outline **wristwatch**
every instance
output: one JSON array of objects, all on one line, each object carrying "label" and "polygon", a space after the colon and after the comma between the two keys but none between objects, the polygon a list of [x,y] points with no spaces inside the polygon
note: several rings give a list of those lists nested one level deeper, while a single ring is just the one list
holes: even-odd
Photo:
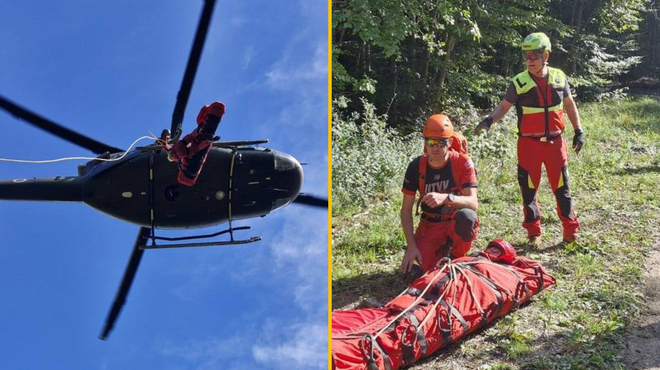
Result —
[{"label": "wristwatch", "polygon": [[446,199],[448,202],[453,204],[455,201],[455,195],[450,193],[447,197]]}]

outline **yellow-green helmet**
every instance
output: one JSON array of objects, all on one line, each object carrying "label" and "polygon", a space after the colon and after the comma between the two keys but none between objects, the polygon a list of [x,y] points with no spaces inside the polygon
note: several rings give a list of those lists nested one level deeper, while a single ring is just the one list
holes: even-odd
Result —
[{"label": "yellow-green helmet", "polygon": [[524,40],[521,47],[522,51],[547,50],[549,53],[551,50],[551,45],[550,40],[547,35],[541,32],[536,32],[538,33],[533,33],[527,36]]}]

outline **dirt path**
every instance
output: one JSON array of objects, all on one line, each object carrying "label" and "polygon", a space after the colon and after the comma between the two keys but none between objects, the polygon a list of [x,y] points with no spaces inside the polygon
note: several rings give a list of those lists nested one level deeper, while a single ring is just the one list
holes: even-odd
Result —
[{"label": "dirt path", "polygon": [[660,370],[660,251],[653,251],[648,258],[646,267],[644,292],[647,304],[646,310],[642,315],[629,329],[626,335],[627,349],[627,355],[625,360],[626,368],[633,370]]},{"label": "dirt path", "polygon": [[[660,370],[660,249],[651,252],[646,263],[644,279],[645,283],[644,293],[647,305],[641,317],[628,329],[625,337],[627,350],[625,361],[626,368],[633,370]],[[652,96],[660,101],[660,87],[651,89],[631,89],[632,94]],[[656,230],[652,245],[660,246],[660,237]]]}]

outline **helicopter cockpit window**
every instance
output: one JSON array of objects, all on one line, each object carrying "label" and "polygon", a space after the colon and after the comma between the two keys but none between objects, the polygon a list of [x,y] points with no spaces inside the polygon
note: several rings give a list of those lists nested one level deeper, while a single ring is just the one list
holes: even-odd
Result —
[{"label": "helicopter cockpit window", "polygon": [[278,152],[274,152],[274,166],[276,171],[287,171],[296,168],[297,161],[291,156],[285,153]]}]

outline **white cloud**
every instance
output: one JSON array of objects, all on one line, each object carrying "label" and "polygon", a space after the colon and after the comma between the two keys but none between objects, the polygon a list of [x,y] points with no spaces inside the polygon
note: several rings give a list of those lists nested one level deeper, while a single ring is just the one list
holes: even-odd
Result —
[{"label": "white cloud", "polygon": [[327,325],[328,303],[328,214],[322,210],[297,207],[294,212],[282,212],[275,222],[283,223],[282,232],[270,245],[276,268],[289,272],[294,271],[296,276],[286,284],[290,285],[295,295],[295,303],[302,311],[298,321],[294,323],[271,322],[262,329],[260,342],[251,347],[255,360],[268,368],[281,369],[327,369],[328,330]]},{"label": "white cloud", "polygon": [[[265,268],[273,269],[276,274],[268,275],[279,281],[268,281],[283,291],[293,292],[295,297],[291,303],[291,312],[268,315],[255,314],[256,321],[246,321],[246,329],[229,338],[210,337],[178,343],[175,339],[158,343],[157,349],[163,356],[184,360],[188,365],[184,368],[193,368],[199,370],[221,369],[239,370],[259,368],[269,369],[306,370],[327,369],[328,343],[327,312],[328,306],[328,274],[327,235],[328,224],[327,211],[292,205],[284,211],[276,213],[263,221],[281,226],[277,234],[269,236],[268,253],[262,253],[263,259],[254,263],[261,268],[252,270],[252,281],[259,279]],[[231,264],[234,258],[228,258],[221,263],[214,261],[202,262],[194,268],[192,281],[179,294],[199,294],[195,286],[214,279],[213,275],[222,274],[226,263]],[[260,310],[269,311],[267,303]]]},{"label": "white cloud", "polygon": [[327,369],[328,354],[327,349],[328,332],[327,325],[305,325],[287,328],[285,331],[296,333],[293,336],[284,342],[270,345],[253,345],[252,350],[255,360],[268,368],[292,370],[299,369]]},{"label": "white cloud", "polygon": [[239,370],[253,369],[249,365],[242,363],[240,359],[251,356],[250,349],[251,341],[245,336],[237,335],[230,338],[222,340],[215,338],[208,338],[204,340],[192,340],[178,345],[169,341],[158,344],[158,349],[161,354],[167,357],[179,358],[191,363],[195,364],[195,369],[200,370],[222,369]]},{"label": "white cloud", "polygon": [[[170,343],[161,346],[163,354],[185,360],[199,369],[221,368],[239,370],[241,365],[251,369],[257,368],[294,370],[327,369],[328,357],[328,211],[296,205],[291,205],[253,224],[256,234],[265,237],[259,248],[268,248],[241,262],[241,270],[232,269],[226,266],[237,262],[238,256],[220,261],[205,261],[196,266],[193,278],[177,293],[181,297],[198,295],[208,288],[208,282],[216,280],[219,273],[225,280],[229,275],[232,281],[265,286],[283,292],[281,297],[292,302],[278,302],[279,307],[288,306],[286,312],[270,312],[272,306],[262,300],[255,309],[266,312],[262,315],[255,315],[250,328],[229,339],[205,338],[176,346]],[[312,34],[303,29],[294,34],[279,58],[257,81],[250,84],[246,89],[263,88],[265,83],[266,90],[289,98],[276,113],[279,122],[286,122],[291,132],[286,151],[299,157],[298,153],[306,153],[307,157],[298,159],[312,164],[305,167],[305,183],[303,191],[314,194],[324,194],[327,190],[328,147],[317,140],[327,140],[328,62],[327,35]],[[249,47],[241,57],[242,68],[249,68],[256,60],[255,50]],[[320,6],[328,7],[326,3],[307,6],[303,0],[303,12],[316,12]],[[261,231],[276,229],[276,233],[265,235]],[[242,20],[231,20],[232,25],[240,25]],[[271,125],[273,130],[280,130],[282,125]],[[305,131],[306,137],[295,137]],[[308,139],[313,135],[316,141]]]},{"label": "white cloud", "polygon": [[255,55],[255,48],[252,46],[248,46],[245,51],[242,61],[242,69],[247,69]]},{"label": "white cloud", "polygon": [[[323,40],[317,41],[314,51],[306,50],[297,50],[298,44],[305,41],[299,38],[292,40],[291,46],[282,59],[275,63],[266,75],[268,84],[271,88],[280,89],[297,89],[301,83],[317,83],[327,81],[328,75],[328,49],[327,40]],[[307,53],[307,55],[294,54],[294,49],[300,53]],[[324,85],[324,90],[326,90],[327,85]],[[311,51],[314,55],[309,55]]]},{"label": "white cloud", "polygon": [[[304,217],[304,224],[308,225],[306,229],[296,222],[287,222],[284,228],[285,234],[289,234],[287,238],[271,245],[276,263],[284,269],[292,269],[296,271],[295,286],[292,288],[296,298],[294,302],[311,316],[319,308],[327,312],[327,286],[328,252],[327,231],[327,217],[320,211],[314,210]],[[315,217],[325,222],[310,222]],[[310,224],[315,226],[310,228]],[[302,230],[297,233],[296,230]]]}]

